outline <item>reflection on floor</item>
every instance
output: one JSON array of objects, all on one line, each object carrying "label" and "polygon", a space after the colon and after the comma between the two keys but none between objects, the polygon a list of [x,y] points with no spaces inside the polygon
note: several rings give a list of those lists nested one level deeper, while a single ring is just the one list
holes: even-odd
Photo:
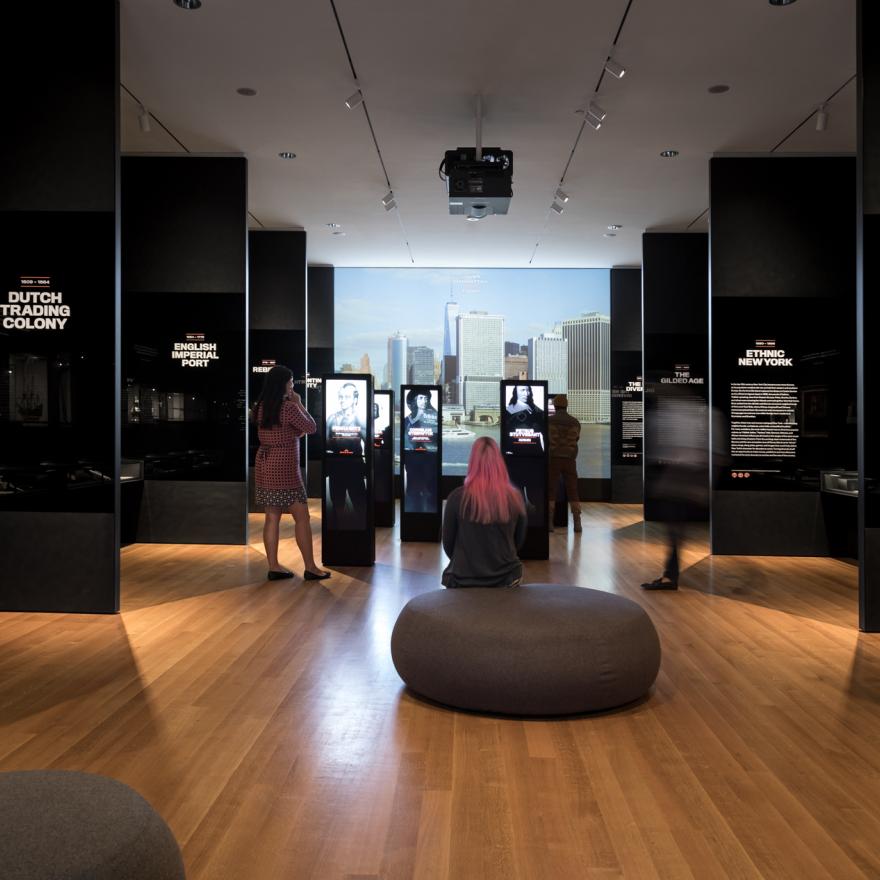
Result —
[{"label": "reflection on floor", "polygon": [[[583,534],[554,531],[549,562],[528,562],[526,580],[564,582],[621,593],[643,604],[657,624],[665,651],[659,680],[649,700],[616,713],[563,720],[524,720],[467,715],[424,703],[403,691],[387,649],[398,610],[411,596],[437,587],[444,559],[437,545],[400,543],[395,530],[379,530],[376,567],[337,571],[329,582],[267,581],[259,540],[261,518],[253,516],[250,547],[133,545],[123,551],[123,613],[119,617],[0,614],[0,770],[44,767],[81,769],[115,776],[140,790],[167,819],[183,848],[189,878],[350,878],[725,878],[847,878],[880,876],[880,638],[857,633],[856,568],[833,559],[708,558],[704,532],[692,535],[685,548],[682,587],[678,592],[643,594],[637,583],[658,573],[663,553],[662,530],[641,520],[641,507],[594,504],[585,509]],[[288,522],[281,560],[302,572]]]}]

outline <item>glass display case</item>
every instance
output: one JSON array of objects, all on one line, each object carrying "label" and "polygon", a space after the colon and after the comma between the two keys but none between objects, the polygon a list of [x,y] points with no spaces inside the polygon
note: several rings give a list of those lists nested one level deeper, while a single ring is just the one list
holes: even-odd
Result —
[{"label": "glass display case", "polygon": [[858,497],[859,492],[858,485],[858,472],[839,469],[834,470],[822,471],[820,475],[820,481],[821,491],[833,494],[855,497]]}]

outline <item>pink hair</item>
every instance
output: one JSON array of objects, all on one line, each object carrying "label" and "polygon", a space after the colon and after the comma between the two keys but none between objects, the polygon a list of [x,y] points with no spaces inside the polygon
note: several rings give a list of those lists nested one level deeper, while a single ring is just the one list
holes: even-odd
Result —
[{"label": "pink hair", "polygon": [[508,521],[525,510],[524,502],[521,494],[510,482],[506,467],[497,443],[490,437],[480,437],[474,442],[469,458],[467,475],[464,481],[461,514],[474,521],[485,524]]}]

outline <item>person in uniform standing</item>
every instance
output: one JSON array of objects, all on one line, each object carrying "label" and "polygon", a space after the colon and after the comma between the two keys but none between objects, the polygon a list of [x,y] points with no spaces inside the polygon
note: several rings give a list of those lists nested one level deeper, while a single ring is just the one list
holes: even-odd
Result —
[{"label": "person in uniform standing", "polygon": [[563,477],[568,502],[572,513],[575,532],[582,533],[581,508],[578,491],[578,477],[576,464],[581,427],[580,422],[567,413],[568,401],[566,394],[558,394],[554,398],[555,413],[548,418],[549,434],[549,490],[551,499],[555,498],[559,476]]}]

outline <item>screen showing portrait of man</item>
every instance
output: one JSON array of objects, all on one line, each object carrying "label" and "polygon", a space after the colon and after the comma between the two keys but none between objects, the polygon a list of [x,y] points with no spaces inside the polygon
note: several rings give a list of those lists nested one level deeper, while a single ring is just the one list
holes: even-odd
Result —
[{"label": "screen showing portrait of man", "polygon": [[327,473],[325,477],[326,513],[330,527],[339,530],[358,530],[366,527],[366,481],[365,450],[368,439],[366,410],[367,398],[367,384],[365,380],[334,380],[326,381],[325,393],[328,403],[336,401],[338,408],[327,419],[325,427],[325,448],[327,459]]}]

